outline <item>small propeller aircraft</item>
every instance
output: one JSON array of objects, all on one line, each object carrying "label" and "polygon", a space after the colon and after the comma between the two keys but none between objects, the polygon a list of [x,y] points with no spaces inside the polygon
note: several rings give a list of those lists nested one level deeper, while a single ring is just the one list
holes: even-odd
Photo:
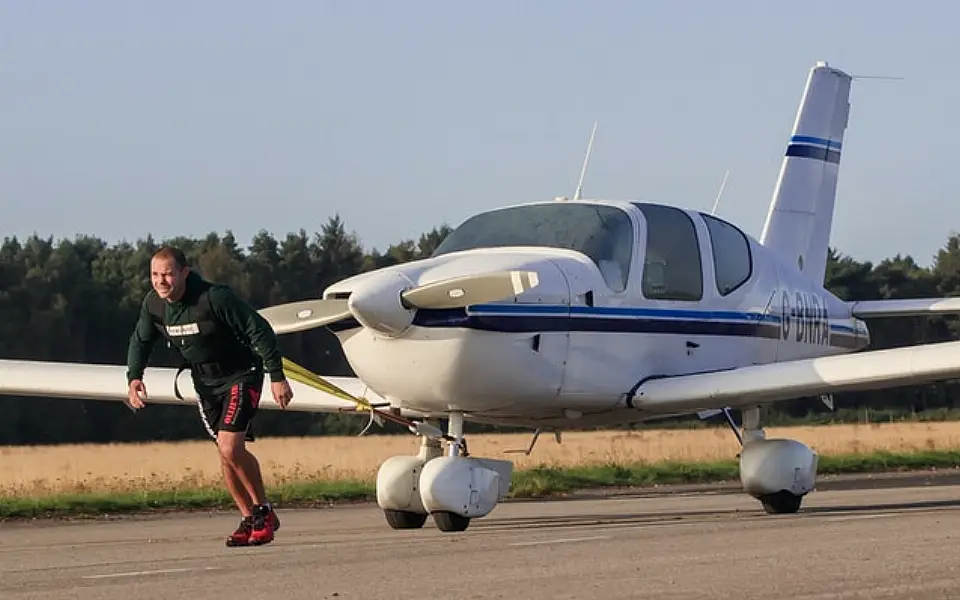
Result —
[{"label": "small propeller aircraft", "polygon": [[[465,421],[528,427],[538,433],[638,422],[670,416],[724,412],[741,443],[740,476],[743,491],[760,501],[768,513],[795,513],[816,482],[817,454],[797,440],[765,438],[763,408],[776,401],[921,383],[960,377],[960,341],[868,352],[870,337],[865,318],[960,313],[960,299],[842,301],[824,288],[824,275],[852,76],[819,62],[810,70],[760,240],[712,214],[655,203],[580,199],[558,199],[511,206],[477,214],[458,226],[429,258],[357,275],[332,285],[317,299],[266,308],[261,312],[280,335],[326,326],[336,333],[357,378],[321,378],[286,360],[296,397],[287,410],[342,412],[349,409],[403,424],[422,438],[419,455],[391,457],[381,465],[377,479],[377,500],[392,528],[422,528],[429,514],[442,531],[461,531],[494,509],[510,489],[511,461],[470,456],[462,428]],[[0,360],[0,394],[126,401],[125,366]],[[191,389],[188,373],[152,367],[145,378],[153,402],[188,403],[173,391]],[[728,416],[731,408],[742,411],[740,430]]]}]

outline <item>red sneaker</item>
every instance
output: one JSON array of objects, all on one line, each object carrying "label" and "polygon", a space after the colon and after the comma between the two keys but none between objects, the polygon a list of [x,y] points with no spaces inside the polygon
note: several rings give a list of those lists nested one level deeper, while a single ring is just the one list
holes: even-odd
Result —
[{"label": "red sneaker", "polygon": [[269,543],[273,541],[275,532],[279,525],[279,519],[271,508],[264,505],[257,505],[253,507],[253,515],[252,530],[249,537],[249,543],[252,545],[261,545]]},{"label": "red sneaker", "polygon": [[238,527],[225,541],[227,547],[231,547],[246,546],[250,545],[250,537],[253,530],[254,522],[254,518],[251,516],[242,518]]}]

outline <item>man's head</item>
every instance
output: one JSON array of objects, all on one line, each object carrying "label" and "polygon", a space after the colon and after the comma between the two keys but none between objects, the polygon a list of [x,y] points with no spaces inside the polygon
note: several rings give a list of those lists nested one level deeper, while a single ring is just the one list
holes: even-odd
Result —
[{"label": "man's head", "polygon": [[153,256],[150,263],[151,279],[152,286],[160,298],[171,302],[179,300],[183,295],[186,285],[186,279],[190,270],[183,252],[176,248],[170,247],[162,247]]}]

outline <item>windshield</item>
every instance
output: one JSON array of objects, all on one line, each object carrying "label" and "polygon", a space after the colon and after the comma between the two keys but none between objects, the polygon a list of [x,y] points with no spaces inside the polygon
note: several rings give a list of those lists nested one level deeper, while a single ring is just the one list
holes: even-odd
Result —
[{"label": "windshield", "polygon": [[616,292],[625,290],[633,248],[633,226],[626,212],[616,207],[597,205],[557,202],[550,204],[536,204],[506,208],[483,213],[470,218],[450,233],[435,251],[434,256],[470,249],[517,246],[549,247],[568,249],[583,253],[598,265],[609,287]]}]

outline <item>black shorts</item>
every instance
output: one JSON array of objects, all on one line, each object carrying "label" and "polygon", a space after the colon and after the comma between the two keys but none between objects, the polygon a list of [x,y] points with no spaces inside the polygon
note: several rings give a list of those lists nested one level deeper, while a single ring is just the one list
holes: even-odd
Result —
[{"label": "black shorts", "polygon": [[246,432],[246,440],[253,441],[251,425],[258,408],[263,386],[263,378],[242,380],[234,384],[227,390],[221,393],[204,392],[199,394],[199,401],[198,405],[202,421],[207,432],[216,440],[218,431],[239,432]]}]

